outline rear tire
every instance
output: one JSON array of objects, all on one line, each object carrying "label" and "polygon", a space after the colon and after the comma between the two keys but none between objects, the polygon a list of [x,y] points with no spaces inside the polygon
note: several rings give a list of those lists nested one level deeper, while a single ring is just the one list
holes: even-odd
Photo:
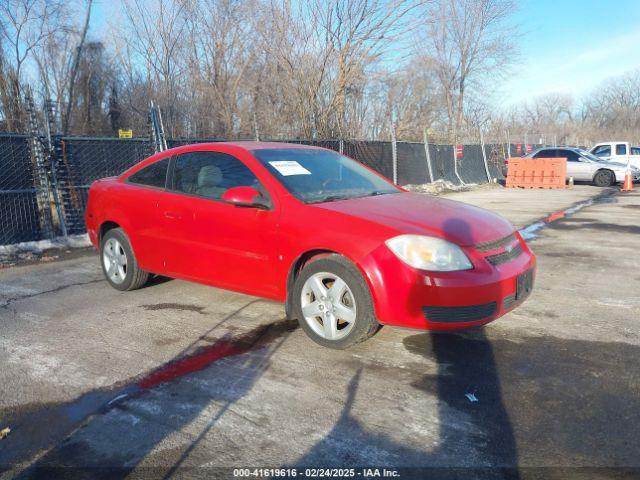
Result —
[{"label": "rear tire", "polygon": [[138,264],[127,236],[121,228],[116,228],[108,231],[101,240],[100,249],[100,259],[103,272],[108,283],[114,288],[121,291],[128,291],[141,288],[148,281],[149,273],[139,268]]},{"label": "rear tire", "polygon": [[594,177],[594,185],[600,187],[606,187],[614,185],[616,182],[615,174],[609,170],[599,170]]},{"label": "rear tire", "polygon": [[344,349],[370,338],[381,328],[376,319],[372,299],[367,285],[359,270],[350,262],[342,256],[333,254],[327,257],[322,257],[306,265],[297,277],[293,288],[292,301],[292,310],[300,325],[307,335],[315,342],[323,346],[336,349]]}]

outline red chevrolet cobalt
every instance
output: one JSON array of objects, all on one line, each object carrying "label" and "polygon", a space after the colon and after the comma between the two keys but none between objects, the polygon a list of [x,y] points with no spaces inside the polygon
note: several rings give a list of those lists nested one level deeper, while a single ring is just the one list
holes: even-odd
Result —
[{"label": "red chevrolet cobalt", "polygon": [[503,217],[463,203],[405,191],[356,161],[328,149],[282,143],[236,142],[189,145],[159,153],[137,164],[118,177],[98,180],[91,187],[85,216],[90,239],[98,249],[106,280],[117,290],[133,290],[143,286],[151,273],[188,280],[285,302],[288,317],[295,318],[314,341],[327,347],[344,348],[372,336],[382,324],[432,330],[454,330],[486,324],[514,308],[530,294],[534,280],[536,259],[516,230]]}]

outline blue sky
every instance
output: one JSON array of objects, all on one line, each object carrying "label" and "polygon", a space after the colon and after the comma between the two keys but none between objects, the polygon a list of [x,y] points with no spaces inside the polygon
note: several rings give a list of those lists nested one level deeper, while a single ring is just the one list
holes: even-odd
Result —
[{"label": "blue sky", "polygon": [[587,93],[608,77],[622,74],[627,71],[640,67],[640,0],[520,0],[521,9],[514,15],[514,21],[520,25],[522,34],[517,40],[520,52],[519,64],[514,68],[500,90],[503,104],[520,103],[539,95],[554,92],[568,93],[578,97]]},{"label": "blue sky", "polygon": [[[520,5],[513,17],[513,23],[519,27],[515,42],[519,51],[518,63],[510,69],[494,100],[501,107],[525,102],[537,96],[555,92],[572,94],[577,98],[587,93],[608,77],[620,75],[632,69],[640,68],[640,0],[515,0]],[[104,39],[107,35],[105,25],[106,19],[118,14],[120,7],[120,0],[94,0],[94,8],[91,28],[93,35]]]}]

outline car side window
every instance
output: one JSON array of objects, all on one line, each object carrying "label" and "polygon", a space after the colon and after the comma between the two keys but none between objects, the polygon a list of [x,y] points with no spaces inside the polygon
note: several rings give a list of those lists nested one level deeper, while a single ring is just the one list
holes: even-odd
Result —
[{"label": "car side window", "polygon": [[600,157],[609,156],[610,156],[611,152],[611,150],[610,146],[606,145],[602,145],[602,146],[597,147],[594,152],[595,155]]},{"label": "car side window", "polygon": [[580,156],[579,154],[571,150],[560,150],[558,156],[561,158],[565,158],[568,160],[566,161],[575,162],[579,162],[581,161]]},{"label": "car side window", "polygon": [[222,153],[202,151],[182,154],[176,157],[173,173],[173,182],[172,189],[179,192],[215,199],[220,199],[225,191],[232,187],[243,186],[251,186],[263,191],[257,178],[246,165],[236,158],[230,155]]},{"label": "car side window", "polygon": [[153,187],[160,188],[165,188],[166,184],[167,174],[170,159],[168,158],[152,163],[151,165],[145,167],[128,177],[127,181],[131,183]]},{"label": "car side window", "polygon": [[534,155],[534,158],[553,158],[557,157],[556,150],[552,149],[544,149],[546,150],[542,150]]},{"label": "car side window", "polygon": [[616,155],[626,155],[627,153],[627,148],[625,144],[616,144]]}]

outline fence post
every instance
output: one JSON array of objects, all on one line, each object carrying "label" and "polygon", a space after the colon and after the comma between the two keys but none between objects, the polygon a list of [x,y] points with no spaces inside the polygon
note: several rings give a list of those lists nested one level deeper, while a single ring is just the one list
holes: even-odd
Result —
[{"label": "fence post", "polygon": [[392,156],[393,176],[393,180],[394,184],[398,184],[397,171],[397,147],[396,142],[395,125],[392,120],[391,127],[392,150]]},{"label": "fence post", "polygon": [[41,137],[39,132],[38,121],[33,100],[31,89],[29,88],[25,94],[25,101],[29,118],[30,153],[34,171],[34,186],[36,190],[36,200],[40,216],[40,225],[41,231],[45,237],[54,238],[55,234],[51,209],[51,197],[49,177],[47,173],[46,165]]},{"label": "fence post", "polygon": [[453,141],[452,148],[452,153],[454,168],[454,173],[456,177],[460,182],[461,185],[465,185],[465,183],[460,176],[458,172],[458,166],[456,150],[457,144],[457,133],[455,127],[454,129]]},{"label": "fence post", "polygon": [[481,147],[484,164],[488,182],[491,183],[492,180],[489,172],[486,154],[485,149],[484,139],[482,130],[481,128],[479,129],[480,137]]},{"label": "fence post", "polygon": [[452,145],[453,156],[454,168],[454,173],[456,177],[457,177],[461,184],[461,185],[465,185],[465,183],[460,176],[458,172],[458,168],[457,167],[458,165],[456,153],[456,145],[458,144],[453,144],[455,145]]},{"label": "fence post", "polygon": [[428,133],[427,128],[424,128],[423,134],[424,138],[424,145],[425,151],[428,170],[430,181],[432,183],[433,183],[435,179],[434,180],[432,169],[429,148],[428,137]]},{"label": "fence post", "polygon": [[64,238],[68,237],[68,233],[66,225],[65,216],[62,207],[58,190],[57,173],[58,159],[55,153],[52,138],[52,130],[54,126],[53,106],[51,100],[48,98],[45,102],[45,115],[46,119],[45,123],[47,136],[48,148],[48,153],[51,170],[51,184],[53,197],[61,231]]},{"label": "fence post", "polygon": [[257,116],[254,107],[253,116],[253,122],[255,137],[255,141],[260,141],[259,131],[258,127]]},{"label": "fence post", "polygon": [[156,154],[167,149],[167,145],[161,113],[160,108],[151,101],[150,104],[150,111],[149,115],[151,127],[151,138],[154,148]]},{"label": "fence post", "polygon": [[339,142],[339,153],[342,154],[344,153],[344,143],[343,139],[340,139]]}]

